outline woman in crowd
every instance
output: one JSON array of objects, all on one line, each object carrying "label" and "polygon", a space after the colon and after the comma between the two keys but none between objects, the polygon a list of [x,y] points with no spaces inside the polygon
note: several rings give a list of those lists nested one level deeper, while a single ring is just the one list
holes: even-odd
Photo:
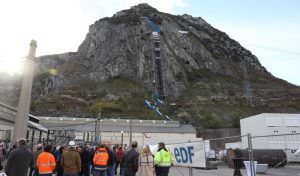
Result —
[{"label": "woman in crowd", "polygon": [[154,176],[154,161],[153,156],[148,145],[145,145],[142,152],[140,155],[139,160],[139,165],[138,176]]}]

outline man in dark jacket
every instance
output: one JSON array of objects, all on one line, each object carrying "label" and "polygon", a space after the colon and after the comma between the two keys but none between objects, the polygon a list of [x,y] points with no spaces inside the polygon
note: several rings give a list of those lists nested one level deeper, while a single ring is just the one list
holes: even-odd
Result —
[{"label": "man in dark jacket", "polygon": [[6,157],[6,151],[3,144],[1,142],[0,145],[0,166],[1,164],[5,159]]},{"label": "man in dark jacket", "polygon": [[28,172],[28,168],[32,168],[33,166],[33,155],[26,147],[26,140],[24,139],[19,139],[18,142],[18,146],[16,149],[12,150],[5,166],[5,173],[10,176],[27,176]]},{"label": "man in dark jacket", "polygon": [[90,166],[90,157],[91,155],[89,150],[89,146],[85,146],[82,150],[81,155],[82,171],[82,175],[87,176],[91,175],[90,174],[89,170]]},{"label": "man in dark jacket", "polygon": [[61,165],[61,160],[63,153],[65,149],[65,147],[63,146],[61,146],[58,151],[60,152],[57,154],[56,163],[56,170],[57,176],[63,176],[63,167]]},{"label": "man in dark jacket", "polygon": [[43,145],[41,144],[37,144],[36,149],[37,150],[33,152],[33,167],[30,171],[29,175],[32,176],[30,175],[36,176],[38,175],[38,171],[36,163],[37,161],[37,159],[40,153],[41,154],[43,151]]},{"label": "man in dark jacket", "polygon": [[117,157],[115,153],[107,147],[106,146],[107,153],[108,151],[109,159],[107,165],[107,176],[114,176],[115,170],[114,172],[117,160]]},{"label": "man in dark jacket", "polygon": [[138,167],[139,153],[137,151],[137,147],[138,145],[136,141],[133,141],[132,144],[132,149],[125,153],[122,159],[123,167],[124,172],[125,176],[135,176],[136,172],[138,171]]},{"label": "man in dark jacket", "polygon": [[12,145],[12,146],[9,150],[7,156],[6,156],[8,160],[9,155],[11,152],[13,150],[17,148],[17,141],[16,143]]}]

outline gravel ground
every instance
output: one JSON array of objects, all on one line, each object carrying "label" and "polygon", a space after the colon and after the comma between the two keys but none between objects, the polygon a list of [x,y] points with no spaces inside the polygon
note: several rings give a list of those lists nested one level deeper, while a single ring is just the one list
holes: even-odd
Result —
[{"label": "gravel ground", "polygon": [[[277,168],[275,169],[269,168],[266,174],[255,174],[258,176],[270,175],[271,176],[300,176],[300,164],[291,164],[281,168]],[[234,170],[230,168],[222,166],[223,167],[218,167],[218,169],[214,170],[207,170],[193,169],[193,176],[233,176],[233,174]],[[172,167],[169,175],[172,176],[189,176],[189,170],[188,168],[176,167]],[[246,170],[245,169],[241,169],[241,172],[243,176],[247,176]]]}]

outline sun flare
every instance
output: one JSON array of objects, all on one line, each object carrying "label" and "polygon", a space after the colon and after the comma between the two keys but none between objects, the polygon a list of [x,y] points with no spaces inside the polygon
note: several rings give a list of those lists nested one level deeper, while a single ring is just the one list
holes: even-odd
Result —
[{"label": "sun flare", "polygon": [[19,59],[4,59],[0,60],[0,72],[4,72],[9,74],[11,75],[18,74],[22,74],[22,67],[24,59],[23,59],[17,58]]}]

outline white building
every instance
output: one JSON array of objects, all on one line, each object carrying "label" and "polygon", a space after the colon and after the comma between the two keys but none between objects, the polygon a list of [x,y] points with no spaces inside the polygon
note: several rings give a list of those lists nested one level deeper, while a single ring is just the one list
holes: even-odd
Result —
[{"label": "white building", "polygon": [[[196,138],[196,131],[192,125],[185,125],[181,124],[177,121],[148,120],[140,120],[118,119],[104,119],[97,121],[101,124],[99,124],[100,131],[99,135],[102,143],[111,144],[118,144],[129,145],[130,125],[131,123],[132,127],[132,140],[138,142],[140,147],[146,144],[154,145],[159,142],[172,143],[185,142],[189,141],[201,140]],[[75,135],[75,140],[76,140],[94,143],[95,139],[95,119],[81,118],[59,117],[39,117],[41,124],[45,126],[52,131],[59,130],[70,131],[74,131]]]},{"label": "white building", "polygon": [[[252,139],[252,143],[253,149],[278,149],[291,150],[295,150],[299,149],[300,145],[300,114],[275,113],[264,113],[252,116],[240,120],[241,130],[241,135],[251,134]],[[247,149],[248,143],[247,137],[242,137],[242,147]]]}]

